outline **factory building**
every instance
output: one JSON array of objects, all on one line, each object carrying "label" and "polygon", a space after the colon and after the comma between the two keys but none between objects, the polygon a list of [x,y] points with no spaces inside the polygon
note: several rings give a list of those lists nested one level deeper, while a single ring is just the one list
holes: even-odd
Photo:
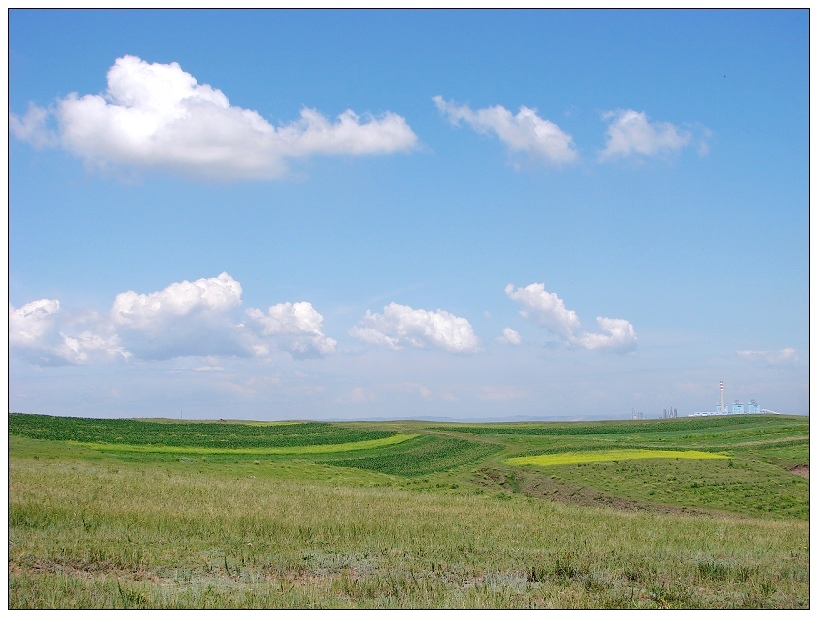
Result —
[{"label": "factory building", "polygon": [[724,387],[723,382],[719,382],[720,396],[720,400],[715,408],[715,412],[696,412],[688,416],[703,416],[724,415],[737,414],[741,415],[748,414],[779,414],[771,410],[761,409],[759,404],[753,399],[751,399],[745,410],[745,405],[739,400],[735,400],[730,409],[725,403],[724,398]]}]

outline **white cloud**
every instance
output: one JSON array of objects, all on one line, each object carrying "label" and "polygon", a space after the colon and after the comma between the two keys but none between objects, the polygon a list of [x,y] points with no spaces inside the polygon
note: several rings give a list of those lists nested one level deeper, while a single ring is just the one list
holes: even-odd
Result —
[{"label": "white cloud", "polygon": [[[231,105],[223,92],[206,84],[200,84],[177,64],[150,64],[134,56],[125,56],[117,60],[107,73],[108,88],[104,94],[70,95],[57,101],[53,111],[31,105],[23,117],[10,113],[9,126],[15,136],[38,147],[58,145],[83,159],[91,167],[130,166],[140,169],[171,170],[201,177],[229,179],[276,178],[288,173],[288,160],[316,155],[351,155],[384,154],[411,150],[417,146],[417,138],[402,116],[388,112],[377,118],[369,116],[363,118],[351,110],[344,111],[333,123],[314,109],[302,108],[299,120],[276,128],[254,111]],[[56,121],[57,131],[50,130],[46,124],[52,115]]]},{"label": "white cloud", "polygon": [[[692,134],[667,122],[650,122],[645,112],[639,112],[632,110],[616,110],[603,113],[603,119],[610,121],[607,131],[607,144],[599,156],[602,161],[638,155],[649,157],[675,152],[689,145],[692,140]],[[706,154],[707,144],[703,141],[699,146],[700,154]]]},{"label": "white cloud", "polygon": [[701,135],[698,136],[697,151],[700,157],[704,157],[708,155],[710,150],[709,140],[712,138],[713,132],[706,127],[696,124],[695,127]]},{"label": "white cloud", "polygon": [[283,303],[270,307],[267,313],[251,308],[246,311],[249,328],[238,321],[236,313],[241,303],[242,286],[226,272],[216,277],[173,283],[162,290],[145,294],[128,291],[116,296],[109,312],[102,317],[92,312],[75,318],[65,314],[57,300],[42,299],[17,308],[9,305],[9,346],[15,353],[36,365],[79,364],[134,358],[146,360],[164,360],[182,357],[203,357],[208,363],[195,371],[223,371],[218,359],[225,357],[267,357],[273,347],[286,351],[296,358],[323,356],[335,352],[337,342],[322,332],[323,316],[307,302]]},{"label": "white cloud", "polygon": [[459,126],[460,122],[464,121],[475,131],[482,134],[494,134],[513,152],[521,152],[556,165],[570,163],[576,160],[578,156],[571,135],[563,131],[553,122],[540,118],[534,109],[522,106],[516,116],[500,105],[481,109],[473,110],[468,106],[445,101],[440,95],[432,97],[438,109],[447,116],[452,124]]},{"label": "white cloud", "polygon": [[9,345],[17,347],[34,347],[38,345],[57,329],[55,318],[60,311],[60,304],[58,300],[48,299],[41,299],[27,304],[17,309],[9,304]]},{"label": "white cloud", "polygon": [[127,291],[116,296],[111,311],[112,322],[117,325],[140,330],[154,330],[163,326],[169,321],[181,317],[189,317],[199,314],[212,315],[223,314],[241,303],[241,285],[225,272],[215,278],[201,279],[192,282],[184,281],[172,284],[161,291],[148,294],[138,294],[132,291]]},{"label": "white cloud", "polygon": [[558,336],[569,346],[577,346],[590,350],[608,350],[622,353],[631,351],[636,347],[637,339],[634,328],[627,320],[614,318],[596,317],[597,323],[603,333],[591,333],[582,331],[581,323],[574,311],[566,308],[564,302],[556,294],[548,292],[542,283],[533,283],[523,288],[515,289],[513,284],[508,284],[504,292],[512,299],[523,306],[519,313],[525,318],[539,324]]},{"label": "white cloud", "polygon": [[96,333],[86,329],[74,334],[63,332],[80,325],[85,326],[91,318],[86,319],[72,320],[63,314],[59,301],[51,299],[41,299],[27,304],[17,309],[9,304],[9,348],[34,364],[44,365],[85,364],[96,361],[109,361],[128,358],[132,356],[123,348],[119,337],[113,333]]},{"label": "white cloud", "polygon": [[583,333],[578,338],[578,343],[583,347],[590,350],[601,349],[609,349],[621,352],[628,351],[635,347],[637,339],[633,326],[626,320],[613,318],[597,317],[596,321],[603,333]]},{"label": "white cloud", "polygon": [[533,283],[525,287],[515,290],[513,284],[508,284],[505,289],[505,293],[513,300],[521,304],[523,308],[519,313],[525,318],[540,324],[566,340],[570,340],[576,331],[580,330],[580,322],[575,312],[566,308],[563,301],[555,294],[545,291],[543,283]]},{"label": "white cloud", "polygon": [[58,140],[56,135],[52,131],[48,129],[47,124],[49,117],[49,111],[30,103],[27,111],[25,115],[21,117],[14,114],[9,114],[9,130],[19,139],[29,143],[36,148],[54,147],[58,145]]},{"label": "white cloud", "polygon": [[162,290],[145,294],[128,291],[116,296],[109,314],[111,324],[115,327],[125,342],[126,346],[136,357],[146,359],[166,359],[187,356],[251,356],[254,342],[252,335],[235,323],[234,310],[241,305],[242,286],[226,272],[217,277],[172,283]]},{"label": "white cloud", "polygon": [[794,364],[798,362],[798,357],[794,348],[787,348],[775,351],[750,351],[752,350],[737,351],[737,354],[744,359],[753,362],[776,366]]},{"label": "white cloud", "polygon": [[358,326],[351,329],[350,334],[362,341],[370,344],[387,346],[393,349],[399,349],[407,345],[420,348],[430,345],[452,352],[463,353],[476,352],[479,348],[479,342],[469,322],[464,318],[456,316],[443,310],[430,311],[408,307],[394,302],[384,308],[383,314],[372,313],[368,310],[360,321]]},{"label": "white cloud", "polygon": [[120,344],[120,338],[116,335],[105,337],[89,331],[85,331],[74,337],[69,336],[64,333],[60,333],[63,338],[63,350],[62,355],[72,364],[85,364],[96,360],[127,359],[132,356]]},{"label": "white cloud", "polygon": [[303,358],[328,355],[335,352],[337,343],[334,339],[326,336],[322,331],[323,317],[309,302],[286,302],[269,307],[266,315],[260,309],[248,309],[246,314],[259,331],[262,336],[275,338],[278,342],[280,347],[289,351],[294,357]]},{"label": "white cloud", "polygon": [[519,333],[513,329],[507,327],[502,330],[502,335],[496,338],[497,342],[504,343],[515,345],[519,345],[523,342]]},{"label": "white cloud", "polygon": [[309,302],[283,303],[269,307],[267,313],[255,308],[245,310],[251,329],[235,322],[233,311],[241,305],[242,286],[226,272],[217,277],[171,284],[163,290],[149,294],[138,294],[132,291],[117,295],[111,313],[112,322],[121,327],[149,333],[149,337],[130,337],[131,344],[140,350],[140,355],[163,358],[194,355],[268,356],[271,345],[288,352],[296,359],[327,355],[335,351],[336,341],[322,332],[323,316],[315,310]]}]

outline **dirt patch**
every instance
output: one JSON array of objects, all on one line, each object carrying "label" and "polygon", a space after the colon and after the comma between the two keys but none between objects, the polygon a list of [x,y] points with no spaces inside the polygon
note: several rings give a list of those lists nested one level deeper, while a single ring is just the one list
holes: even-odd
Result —
[{"label": "dirt patch", "polygon": [[809,464],[799,464],[789,469],[789,471],[802,477],[809,478]]}]

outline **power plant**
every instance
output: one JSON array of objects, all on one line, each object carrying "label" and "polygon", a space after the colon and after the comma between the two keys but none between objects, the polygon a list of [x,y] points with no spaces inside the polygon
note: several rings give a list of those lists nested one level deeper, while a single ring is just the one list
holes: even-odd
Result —
[{"label": "power plant", "polygon": [[[734,400],[732,406],[725,405],[724,385],[723,381],[719,381],[719,401],[715,407],[715,411],[710,411],[696,412],[688,415],[688,417],[733,415],[760,414],[780,414],[772,410],[762,408],[754,399],[750,399],[745,410],[745,404],[738,400]],[[673,407],[663,409],[662,418],[667,419],[678,418],[678,409]],[[631,420],[644,420],[644,416],[642,412],[632,408],[631,413]]]},{"label": "power plant", "polygon": [[780,413],[767,409],[762,409],[758,403],[754,399],[750,399],[746,412],[744,404],[739,400],[735,400],[730,409],[726,406],[724,398],[724,385],[722,380],[719,384],[720,395],[720,399],[714,412],[696,412],[687,416],[703,416],[726,415],[761,414],[778,414]]}]

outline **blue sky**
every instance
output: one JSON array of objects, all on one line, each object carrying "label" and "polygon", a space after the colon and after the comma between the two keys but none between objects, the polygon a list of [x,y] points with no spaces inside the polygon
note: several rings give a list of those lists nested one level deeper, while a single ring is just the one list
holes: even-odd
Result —
[{"label": "blue sky", "polygon": [[653,419],[672,405],[681,415],[715,409],[722,379],[727,401],[756,399],[763,409],[808,414],[809,105],[807,11],[11,11],[9,15],[9,386],[11,411],[90,416],[274,419],[412,418],[491,419],[530,417],[630,419],[632,408]]}]

